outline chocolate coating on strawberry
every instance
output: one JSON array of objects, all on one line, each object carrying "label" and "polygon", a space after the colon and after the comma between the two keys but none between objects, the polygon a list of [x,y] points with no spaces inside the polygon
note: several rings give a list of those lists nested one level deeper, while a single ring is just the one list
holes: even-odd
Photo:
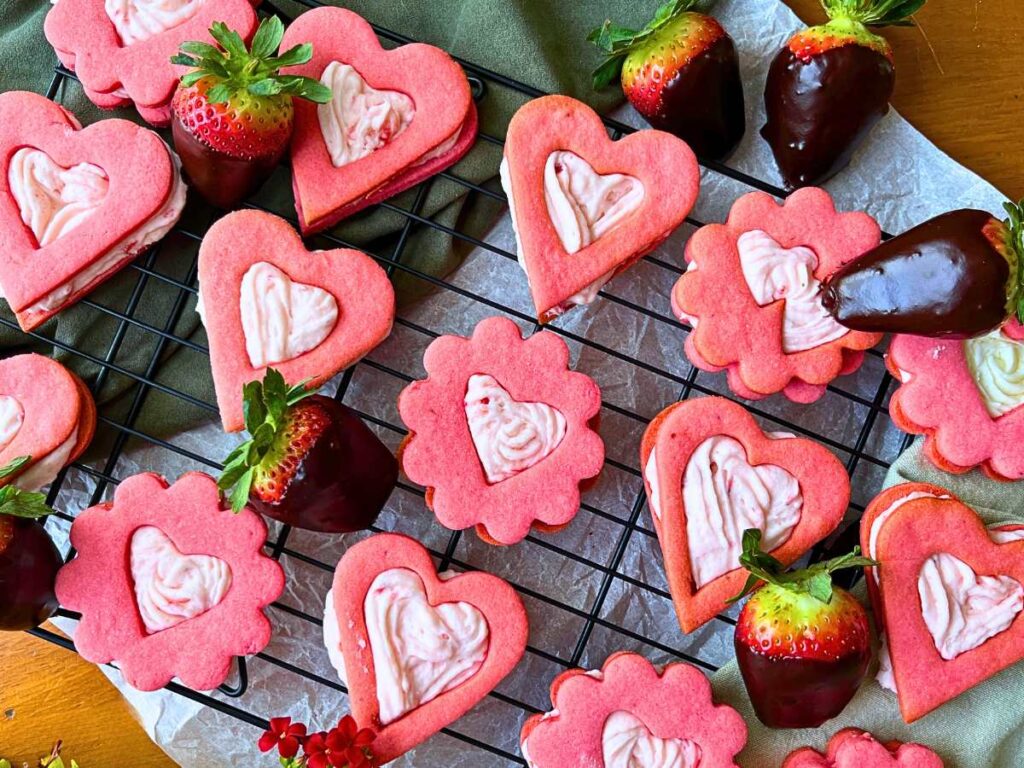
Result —
[{"label": "chocolate coating on strawberry", "polygon": [[[45,504],[44,494],[23,491],[11,484],[0,488],[0,631],[21,631],[36,627],[55,613],[59,604],[55,594],[56,575],[62,564],[61,554],[42,525],[41,519],[53,511]],[[0,479],[13,475],[29,463],[30,457],[25,456],[17,459],[0,469]]]},{"label": "chocolate coating on strawberry", "polygon": [[733,151],[745,132],[745,115],[742,82],[735,44],[721,24],[710,16],[691,10],[700,4],[697,0],[670,0],[659,8],[651,22],[641,30],[622,29],[609,21],[588,36],[608,57],[594,73],[594,87],[601,89],[621,74],[622,91],[641,115],[655,128],[669,132],[685,140],[700,157],[721,160]]},{"label": "chocolate coating on strawberry", "polygon": [[293,96],[323,103],[331,99],[331,90],[314,79],[293,75],[280,75],[280,68],[307,63],[313,54],[309,43],[293,47],[278,56],[285,25],[276,17],[269,17],[261,23],[249,47],[238,34],[217,21],[209,31],[219,46],[197,41],[185,42],[171,62],[194,68],[183,77],[173,97],[172,135],[184,169],[194,187],[213,205],[229,209],[257,190],[279,162],[292,136],[294,117]]},{"label": "chocolate coating on strawberry", "polygon": [[762,581],[766,583],[755,590],[741,611],[733,638],[739,668],[757,716],[766,726],[778,728],[813,728],[838,715],[854,696],[866,673],[871,658],[869,621],[864,607],[849,593],[833,586],[831,574],[839,569],[863,567],[874,562],[859,556],[859,552],[792,572],[785,572],[780,562],[760,550],[761,531],[753,529],[744,532],[741,563],[751,574],[742,596]]},{"label": "chocolate coating on strawberry", "polygon": [[1004,223],[983,210],[960,210],[946,213],[921,224],[877,247],[832,276],[825,286],[821,302],[840,324],[857,330],[964,339],[989,332],[1001,325],[1016,309],[1019,285],[1020,208],[1008,205],[1011,217]]},{"label": "chocolate coating on strawberry", "polygon": [[867,26],[903,25],[923,5],[925,0],[822,0],[831,22],[801,31],[779,52],[770,67],[765,90],[767,121],[761,132],[771,148],[787,188],[820,185],[847,166],[856,150],[880,119],[887,114],[895,83],[895,71],[891,47],[885,39],[871,32]]},{"label": "chocolate coating on strawberry", "polygon": [[236,511],[248,504],[264,515],[296,527],[322,532],[343,533],[371,527],[397,483],[398,465],[393,454],[352,410],[329,398],[311,393],[301,384],[287,390],[282,375],[269,368],[263,382],[252,382],[245,387],[246,428],[253,437],[229,455],[218,485],[231,493],[232,506]]}]

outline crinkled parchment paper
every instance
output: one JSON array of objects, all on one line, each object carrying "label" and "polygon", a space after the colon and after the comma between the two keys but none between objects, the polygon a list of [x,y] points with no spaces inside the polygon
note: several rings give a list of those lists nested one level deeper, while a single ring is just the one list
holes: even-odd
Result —
[{"label": "crinkled parchment paper", "polygon": [[[532,648],[568,661],[581,643],[580,664],[594,668],[616,649],[637,650],[660,664],[673,657],[636,639],[637,634],[717,666],[731,657],[730,626],[716,620],[687,637],[680,633],[668,598],[660,551],[653,536],[624,527],[643,489],[638,474],[610,465],[584,500],[606,516],[583,509],[569,529],[543,538],[560,552],[527,541],[509,549],[486,546],[471,533],[461,536],[454,559],[502,576],[552,602],[527,595]],[[828,185],[841,209],[862,209],[874,214],[888,231],[899,231],[938,212],[965,205],[998,211],[1003,198],[997,190],[944,155],[898,115],[890,113],[849,169]],[[670,322],[669,292],[678,272],[645,260],[607,286],[606,293],[639,303],[661,316],[649,317],[606,298],[565,315],[556,325],[616,352],[684,378],[691,370],[682,352],[685,331]],[[167,691],[143,694],[124,686],[117,671],[103,668],[137,712],[150,736],[181,764],[195,768],[275,764],[274,758],[257,753],[258,729]],[[644,422],[681,396],[680,382],[570,339],[575,367],[598,380],[606,403],[644,417],[640,420],[605,407],[601,427],[610,459],[635,470]],[[718,9],[740,48],[747,94],[748,133],[730,164],[754,176],[779,183],[770,154],[757,132],[763,121],[762,89],[768,63],[799,22],[778,0],[722,0]],[[263,659],[249,659],[249,689],[239,700],[214,695],[264,718],[286,714],[321,728],[331,727],[347,709],[345,694]],[[777,396],[757,404],[765,414],[782,417],[842,445],[853,445],[868,415],[868,407],[831,392],[814,406],[796,406]],[[528,314],[533,312],[523,274],[508,257],[479,248],[450,279],[454,284]],[[316,624],[277,607],[269,610],[276,631],[266,653],[273,658],[336,682]],[[439,332],[467,333],[494,309],[448,290],[440,290],[401,314],[420,326]],[[452,729],[516,755],[523,710],[490,696]],[[513,761],[441,734],[393,764],[397,766],[476,768],[513,765]],[[382,528],[408,533],[435,550],[444,550],[450,536],[425,508],[422,496],[399,489],[378,522]],[[345,403],[398,426],[395,399],[404,381],[362,364],[356,370]],[[281,558],[289,579],[281,603],[318,618],[332,574],[286,554]],[[548,708],[548,684],[565,666],[530,652],[499,691],[539,709]],[[396,326],[393,335],[369,358],[415,378],[422,374],[421,356],[430,338],[407,327]],[[130,451],[113,473],[117,477],[151,469],[172,478],[189,469],[207,469],[157,446]],[[701,221],[722,221],[734,199],[749,189],[708,171],[694,216]],[[287,547],[332,565],[360,535],[334,537],[293,530]],[[208,457],[224,456],[236,441],[213,423],[177,436],[172,443]],[[895,458],[902,436],[883,414],[874,423],[864,449],[886,463]],[[836,382],[837,387],[872,401],[884,374],[881,359],[869,356],[861,372]],[[853,470],[854,501],[864,505],[880,487],[885,468],[861,459]],[[86,475],[70,476],[57,504],[71,512],[84,508],[94,485]],[[685,226],[653,256],[678,268],[690,227]],[[506,252],[515,248],[507,214],[488,239]],[[724,376],[701,373],[694,380],[701,387],[724,392]],[[626,542],[612,579],[604,581],[624,533]],[[395,448],[401,436],[397,431],[380,429],[381,438]],[[652,526],[646,506],[640,506],[638,524],[649,531]],[[585,615],[597,603],[599,621],[588,630]],[[618,117],[639,125],[636,115],[625,107]],[[62,536],[67,525],[50,523]],[[845,462],[850,454],[835,450]]]}]

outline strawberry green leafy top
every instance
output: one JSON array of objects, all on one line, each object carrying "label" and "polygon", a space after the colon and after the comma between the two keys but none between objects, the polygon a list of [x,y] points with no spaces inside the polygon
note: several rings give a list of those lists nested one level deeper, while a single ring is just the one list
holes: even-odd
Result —
[{"label": "strawberry green leafy top", "polygon": [[586,39],[596,45],[608,58],[593,72],[593,87],[598,90],[608,85],[619,75],[627,56],[633,51],[649,43],[668,25],[684,13],[703,10],[713,4],[714,0],[668,0],[659,7],[651,21],[640,30],[635,30],[620,26],[607,19],[602,26],[591,31]]},{"label": "strawberry green leafy top", "polygon": [[206,93],[209,103],[227,103],[234,95],[245,92],[258,97],[289,95],[320,103],[331,101],[332,91],[318,81],[304,76],[279,74],[281,68],[308,63],[312,56],[312,46],[308,43],[295,46],[278,55],[278,50],[284,35],[284,25],[278,17],[272,15],[261,22],[249,48],[237,32],[228,28],[223,22],[214,22],[209,32],[218,45],[200,41],[186,41],[181,44],[179,53],[171,58],[172,63],[194,68],[182,77],[182,85],[188,87],[205,78],[211,78],[215,82]]},{"label": "strawberry green leafy top", "polygon": [[907,26],[913,24],[912,16],[924,6],[926,0],[821,0],[822,5],[831,20],[843,19],[855,21],[867,26]]},{"label": "strawberry green leafy top", "polygon": [[827,561],[813,564],[804,569],[787,572],[781,562],[761,549],[762,532],[757,529],[744,530],[742,541],[743,550],[739,564],[751,573],[741,593],[729,599],[730,603],[737,601],[752,591],[761,582],[784,588],[793,592],[807,594],[825,604],[831,603],[833,591],[831,574],[842,569],[878,566],[876,561],[860,556],[860,547],[855,547],[853,552]]},{"label": "strawberry green leafy top", "polygon": [[288,389],[282,373],[268,367],[263,382],[253,381],[245,385],[243,391],[244,402],[243,406],[246,429],[251,438],[233,450],[226,459],[224,468],[217,485],[224,493],[230,493],[231,506],[234,512],[240,512],[246,505],[255,476],[256,470],[272,450],[278,433],[285,425],[285,418],[289,408],[305,398],[316,393],[314,389],[307,389],[308,381],[302,382]]},{"label": "strawberry green leafy top", "polygon": [[1000,250],[1009,263],[1011,276],[1008,288],[1008,314],[1024,324],[1024,199],[1017,203],[1008,202],[1003,205],[1009,217],[1003,222],[1005,229],[1005,235],[1004,248]]},{"label": "strawberry green leafy top", "polygon": [[[12,484],[0,488],[0,515],[37,519],[50,514],[54,511],[46,504],[45,495],[41,493],[23,491]],[[28,456],[23,456],[15,459],[5,466],[0,468],[0,479],[6,478],[21,470],[32,458]]]}]

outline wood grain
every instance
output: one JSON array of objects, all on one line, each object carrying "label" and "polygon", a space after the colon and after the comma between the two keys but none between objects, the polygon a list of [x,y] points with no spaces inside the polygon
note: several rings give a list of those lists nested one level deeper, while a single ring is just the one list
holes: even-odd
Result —
[{"label": "wood grain", "polygon": [[[1021,107],[1024,96],[1024,25],[1020,24],[1017,0],[932,0],[919,17],[932,49],[918,29],[893,29],[885,32],[895,46],[899,80],[894,103],[901,113],[944,150],[1015,198],[1024,197],[1024,122]],[[47,751],[57,736],[67,742],[67,754],[76,757],[84,768],[104,768],[129,764],[136,768],[165,768],[174,764],[149,742],[114,689],[94,667],[63,650],[26,634],[0,635],[0,754],[14,760],[33,760]],[[816,22],[824,18],[817,0],[787,0],[808,21]]]}]

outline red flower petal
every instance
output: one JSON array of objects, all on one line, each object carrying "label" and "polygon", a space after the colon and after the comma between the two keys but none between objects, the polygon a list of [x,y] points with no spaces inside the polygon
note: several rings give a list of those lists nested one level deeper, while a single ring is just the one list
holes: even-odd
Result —
[{"label": "red flower petal", "polygon": [[275,748],[279,742],[279,737],[271,731],[265,731],[262,735],[258,742],[258,747],[262,753],[268,752]]}]

